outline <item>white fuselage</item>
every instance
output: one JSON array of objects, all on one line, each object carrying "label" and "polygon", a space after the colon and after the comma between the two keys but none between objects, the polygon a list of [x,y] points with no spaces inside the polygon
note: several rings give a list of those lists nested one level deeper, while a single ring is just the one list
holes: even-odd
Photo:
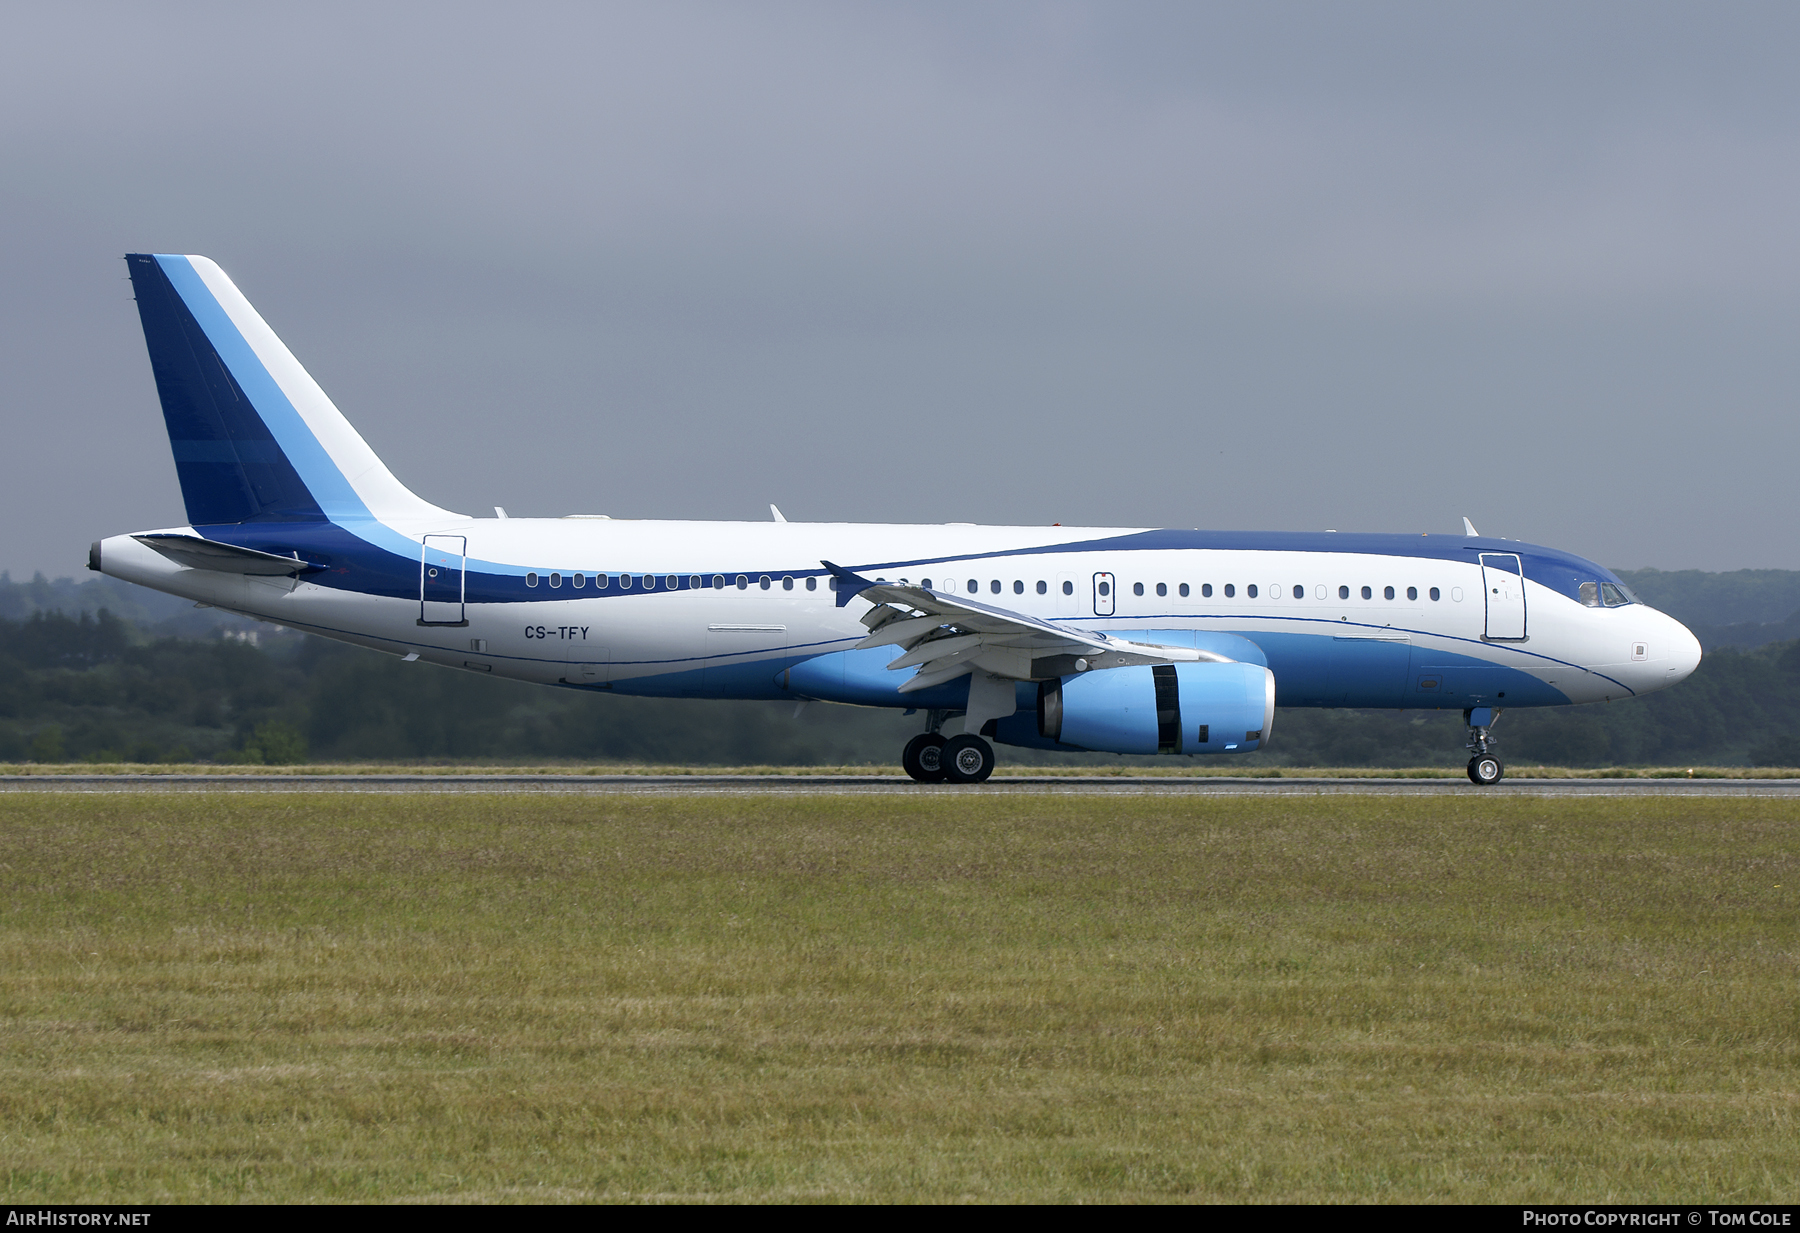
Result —
[{"label": "white fuselage", "polygon": [[[422,625],[420,597],[370,594],[305,579],[254,576],[183,567],[125,535],[102,542],[105,573],[289,627],[430,662],[538,683],[611,688],[619,692],[724,697],[783,697],[776,675],[787,662],[846,649],[867,632],[857,619],[866,604],[840,606],[820,561],[849,565],[871,578],[929,584],[1042,620],[1154,642],[1172,632],[1232,632],[1264,646],[1284,699],[1305,703],[1315,690],[1299,687],[1300,663],[1382,647],[1411,649],[1400,705],[1441,706],[1413,679],[1439,659],[1490,664],[1527,674],[1569,703],[1600,701],[1658,690],[1689,675],[1699,660],[1698,642],[1679,622],[1640,603],[1592,607],[1526,577],[1519,578],[1529,636],[1508,642],[1489,639],[1482,566],[1476,561],[1329,549],[1139,548],[1104,543],[1143,533],[1108,529],[911,525],[640,521],[572,518],[435,520],[429,525],[387,524],[387,530],[420,544],[430,535],[462,538],[470,572],[486,566],[534,573],[536,583],[501,602],[466,601],[460,625]],[[1319,704],[1396,705],[1388,696],[1361,698],[1353,686]],[[1484,551],[1502,549],[1509,541],[1483,540]],[[1108,598],[1096,594],[1101,577],[1110,578]]]}]

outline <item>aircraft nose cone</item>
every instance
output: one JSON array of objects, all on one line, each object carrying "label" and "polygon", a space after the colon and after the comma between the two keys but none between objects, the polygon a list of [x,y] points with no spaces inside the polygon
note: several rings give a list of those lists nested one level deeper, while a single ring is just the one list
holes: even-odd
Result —
[{"label": "aircraft nose cone", "polygon": [[1668,683],[1673,684],[1689,676],[1699,664],[1702,654],[1702,648],[1697,638],[1685,626],[1671,618],[1667,618],[1670,628],[1666,636],[1670,650],[1668,665]]}]

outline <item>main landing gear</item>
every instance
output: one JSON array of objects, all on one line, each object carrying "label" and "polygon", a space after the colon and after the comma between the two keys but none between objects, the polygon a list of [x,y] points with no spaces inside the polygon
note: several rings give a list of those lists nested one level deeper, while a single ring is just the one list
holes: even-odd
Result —
[{"label": "main landing gear", "polygon": [[1464,718],[1469,734],[1466,746],[1472,754],[1466,771],[1471,782],[1479,786],[1490,786],[1499,782],[1505,773],[1503,763],[1492,747],[1495,742],[1489,730],[1501,712],[1489,707],[1477,707],[1464,710]]},{"label": "main landing gear", "polygon": [[950,783],[967,784],[981,783],[988,779],[995,767],[995,753],[988,741],[976,734],[963,734],[949,739],[943,748],[942,759],[945,780]]},{"label": "main landing gear", "polygon": [[941,711],[931,711],[928,717],[928,730],[909,741],[902,754],[902,767],[913,780],[923,783],[947,782],[961,784],[979,783],[988,779],[995,767],[995,753],[990,743],[977,734],[963,734],[946,739],[939,730],[945,717]]},{"label": "main landing gear", "polygon": [[942,782],[945,777],[942,755],[947,740],[935,731],[917,735],[908,742],[902,754],[902,767],[913,780],[924,783]]}]

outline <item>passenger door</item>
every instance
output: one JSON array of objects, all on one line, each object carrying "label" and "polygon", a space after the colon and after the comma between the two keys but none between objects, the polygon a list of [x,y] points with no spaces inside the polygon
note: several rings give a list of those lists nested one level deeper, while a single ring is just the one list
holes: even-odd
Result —
[{"label": "passenger door", "polygon": [[1526,607],[1520,558],[1514,554],[1482,553],[1480,557],[1486,606],[1486,638],[1490,640],[1523,641],[1527,638]]}]

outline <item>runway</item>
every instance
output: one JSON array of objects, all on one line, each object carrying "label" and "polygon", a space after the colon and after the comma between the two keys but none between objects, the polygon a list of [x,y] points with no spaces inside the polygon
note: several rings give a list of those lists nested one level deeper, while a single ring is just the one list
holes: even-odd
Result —
[{"label": "runway", "polygon": [[595,795],[996,795],[1019,794],[1084,795],[1275,796],[1346,795],[1375,796],[1620,796],[1771,797],[1800,799],[1800,779],[1510,779],[1483,789],[1463,779],[1369,778],[1257,778],[1129,776],[1008,776],[977,785],[920,785],[901,775],[838,776],[770,775],[431,775],[110,774],[106,775],[13,775],[0,777],[0,792],[294,793],[298,792]]}]

